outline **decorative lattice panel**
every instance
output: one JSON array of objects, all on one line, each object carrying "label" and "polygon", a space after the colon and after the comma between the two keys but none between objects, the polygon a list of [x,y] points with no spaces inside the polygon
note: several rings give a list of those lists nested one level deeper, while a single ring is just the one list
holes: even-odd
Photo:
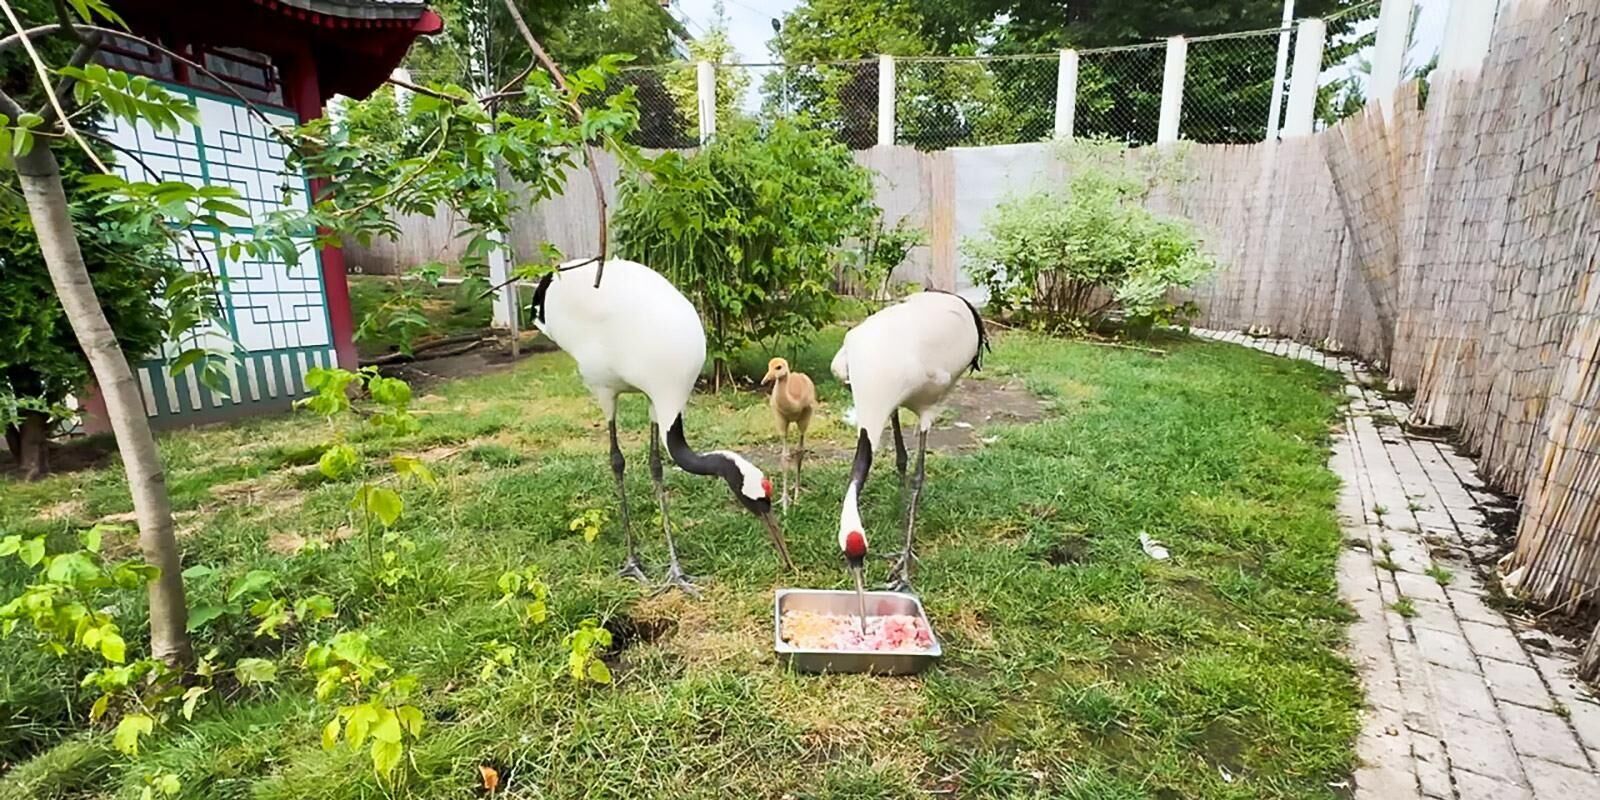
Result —
[{"label": "decorative lattice panel", "polygon": [[[319,256],[308,243],[297,265],[221,258],[217,251],[233,237],[250,234],[249,218],[223,219],[228,227],[198,229],[182,258],[191,270],[212,270],[222,281],[228,330],[199,330],[189,335],[214,347],[237,343],[241,351],[231,390],[223,395],[200,386],[192,369],[171,376],[166,360],[193,342],[170,343],[138,365],[148,413],[153,417],[227,416],[259,403],[280,404],[306,392],[304,377],[310,368],[336,364]],[[286,168],[286,149],[264,122],[237,101],[170,85],[168,90],[191,97],[201,114],[199,126],[186,125],[176,134],[156,131],[146,124],[117,123],[107,137],[138,157],[121,156],[118,167],[129,180],[175,181],[231,186],[240,193],[245,209],[254,217],[285,208],[304,208],[308,198],[304,178]],[[288,111],[261,109],[273,125],[293,125],[298,120]]]}]

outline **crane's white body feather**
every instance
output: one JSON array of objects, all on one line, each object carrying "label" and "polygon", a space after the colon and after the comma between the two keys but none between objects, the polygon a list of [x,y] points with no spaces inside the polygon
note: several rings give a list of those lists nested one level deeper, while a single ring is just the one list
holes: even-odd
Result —
[{"label": "crane's white body feather", "polygon": [[544,319],[534,324],[577,362],[581,377],[596,397],[608,420],[614,417],[617,394],[640,391],[650,399],[652,420],[659,422],[663,431],[683,412],[705,362],[706,342],[702,323],[692,303],[663,276],[643,264],[625,260],[609,260],[599,289],[594,287],[597,265],[593,263],[556,273],[544,299]]},{"label": "crane's white body feather", "polygon": [[851,386],[858,428],[865,430],[875,449],[892,414],[902,406],[919,416],[919,430],[929,430],[948,394],[976,357],[981,343],[972,308],[959,296],[938,292],[922,292],[877,312],[847,333],[842,346],[831,365],[834,375]]}]

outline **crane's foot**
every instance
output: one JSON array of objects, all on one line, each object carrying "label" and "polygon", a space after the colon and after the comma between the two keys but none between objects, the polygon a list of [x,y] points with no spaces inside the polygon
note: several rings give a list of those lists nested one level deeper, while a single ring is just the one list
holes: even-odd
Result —
[{"label": "crane's foot", "polygon": [[698,599],[702,596],[700,589],[689,576],[685,575],[679,565],[674,561],[669,567],[661,587],[656,592],[660,594],[675,588],[694,598]]},{"label": "crane's foot", "polygon": [[635,581],[641,584],[648,584],[650,581],[637,554],[629,556],[618,571],[617,575],[622,578]]},{"label": "crane's foot", "polygon": [[910,578],[912,565],[921,560],[911,551],[907,550],[900,553],[892,562],[889,571],[885,589],[889,591],[908,593],[912,593],[912,586]]}]

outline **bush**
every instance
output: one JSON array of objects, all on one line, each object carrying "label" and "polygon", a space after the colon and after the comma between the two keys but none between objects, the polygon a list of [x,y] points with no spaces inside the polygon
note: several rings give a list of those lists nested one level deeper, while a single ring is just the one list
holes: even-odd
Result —
[{"label": "bush", "polygon": [[720,375],[731,357],[748,343],[808,333],[835,319],[838,298],[832,287],[839,248],[848,238],[862,235],[876,216],[869,171],[855,163],[847,150],[824,133],[781,121],[762,131],[747,123],[732,128],[692,155],[665,153],[639,172],[624,177],[613,225],[620,255],[658,269],[691,298],[707,326],[709,354]]},{"label": "bush", "polygon": [[1191,307],[1167,302],[1170,291],[1190,287],[1214,270],[1214,260],[1202,251],[1190,228],[1181,221],[1158,217],[1141,204],[1159,179],[1175,179],[1177,162],[1164,154],[1131,153],[1115,142],[1089,140],[1068,145],[1069,178],[1066,192],[1049,190],[1005,200],[986,221],[986,235],[964,245],[973,279],[990,290],[990,307],[1002,313],[1011,313],[1038,327],[1056,330],[1094,328],[1118,311],[1132,327],[1179,321]]}]

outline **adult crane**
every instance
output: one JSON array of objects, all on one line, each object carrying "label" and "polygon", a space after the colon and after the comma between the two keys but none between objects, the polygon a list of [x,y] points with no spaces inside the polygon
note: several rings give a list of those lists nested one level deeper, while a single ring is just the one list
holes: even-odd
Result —
[{"label": "adult crane", "polygon": [[[950,392],[965,372],[979,369],[988,341],[978,310],[965,299],[947,292],[924,291],[874,313],[846,334],[842,347],[831,363],[831,371],[852,389],[858,432],[856,452],[842,504],[838,543],[860,588],[868,542],[857,505],[885,426],[892,426],[904,509],[904,547],[891,565],[888,584],[892,590],[909,591],[915,522],[925,478],[925,458],[928,433]],[[906,499],[907,455],[897,413],[901,407],[910,410],[918,419],[916,469],[910,476],[910,496]]]},{"label": "adult crane", "polygon": [[741,506],[762,521],[785,568],[793,569],[786,542],[772,512],[772,484],[757,467],[740,455],[724,450],[697,452],[686,443],[683,414],[705,361],[706,343],[701,321],[691,302],[664,277],[647,266],[627,260],[608,260],[604,267],[604,282],[596,285],[597,260],[571,261],[541,279],[533,298],[534,325],[576,360],[581,378],[593,394],[607,421],[611,460],[628,552],[619,574],[643,582],[647,581],[630,526],[623,472],[626,463],[618,443],[616,417],[618,395],[635,391],[648,397],[650,417],[650,471],[660,509],[670,561],[665,583],[696,595],[697,589],[680,566],[668,514],[668,502],[660,450],[664,445],[676,466],[694,475],[722,477]]}]

